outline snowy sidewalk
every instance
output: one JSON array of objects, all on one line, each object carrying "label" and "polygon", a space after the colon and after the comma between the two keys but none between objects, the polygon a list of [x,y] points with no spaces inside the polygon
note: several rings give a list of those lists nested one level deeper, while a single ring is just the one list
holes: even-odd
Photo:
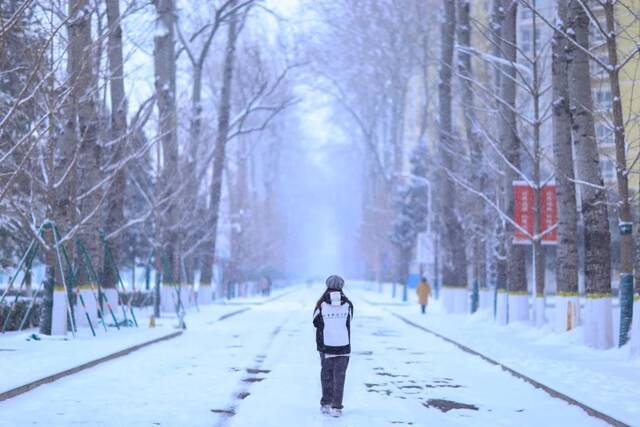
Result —
[{"label": "snowy sidewalk", "polygon": [[[174,314],[165,314],[157,320],[155,328],[148,328],[150,308],[135,311],[140,327],[121,327],[119,331],[111,326],[106,333],[101,323],[96,326],[96,337],[92,336],[89,328],[79,328],[75,339],[70,333],[65,337],[60,336],[50,337],[38,334],[36,329],[19,332],[10,332],[5,335],[0,335],[0,354],[2,358],[2,373],[0,377],[0,394],[7,391],[92,361],[115,353],[131,347],[164,337],[176,332],[177,320]],[[210,319],[237,311],[238,307],[219,305],[210,305],[201,308],[199,313],[192,309],[187,316],[187,321],[198,317]],[[31,334],[37,334],[39,340],[34,340]]]},{"label": "snowy sidewalk", "polygon": [[409,293],[410,304],[399,304],[402,288],[398,288],[397,298],[391,298],[387,289],[385,293],[357,291],[360,295],[388,310],[468,347],[581,402],[609,415],[633,425],[640,423],[640,406],[636,397],[640,386],[640,358],[630,358],[628,348],[603,351],[591,349],[582,344],[582,328],[563,334],[556,333],[548,326],[538,329],[526,324],[516,323],[506,326],[500,326],[491,319],[491,313],[484,311],[471,315],[447,315],[439,301],[431,301],[426,315],[421,315],[412,289]]}]

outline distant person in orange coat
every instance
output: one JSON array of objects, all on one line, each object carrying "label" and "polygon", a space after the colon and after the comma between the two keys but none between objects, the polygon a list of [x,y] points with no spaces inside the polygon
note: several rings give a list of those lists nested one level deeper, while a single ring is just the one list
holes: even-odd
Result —
[{"label": "distant person in orange coat", "polygon": [[416,289],[416,292],[418,297],[418,301],[421,307],[422,314],[425,314],[431,292],[432,292],[431,287],[426,278],[422,277],[421,280]]}]

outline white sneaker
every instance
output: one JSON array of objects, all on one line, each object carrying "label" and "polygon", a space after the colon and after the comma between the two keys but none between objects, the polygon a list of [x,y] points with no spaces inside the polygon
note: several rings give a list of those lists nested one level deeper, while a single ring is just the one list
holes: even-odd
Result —
[{"label": "white sneaker", "polygon": [[340,417],[342,414],[342,410],[338,408],[332,408],[331,411],[331,415],[334,417]]},{"label": "white sneaker", "polygon": [[331,407],[328,405],[322,405],[321,408],[321,413],[324,414],[330,414],[331,410]]}]

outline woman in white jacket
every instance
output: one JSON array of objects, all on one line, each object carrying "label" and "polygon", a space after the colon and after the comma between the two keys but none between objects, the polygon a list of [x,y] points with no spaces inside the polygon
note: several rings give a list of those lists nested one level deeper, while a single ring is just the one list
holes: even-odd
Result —
[{"label": "woman in white jacket", "polygon": [[322,412],[336,417],[341,415],[343,407],[342,403],[345,379],[351,349],[350,342],[350,327],[353,314],[353,306],[350,300],[343,294],[344,281],[340,276],[332,275],[326,281],[327,288],[316,304],[313,317],[313,323],[316,329],[316,342],[321,361],[321,375],[322,389],[321,408]]}]

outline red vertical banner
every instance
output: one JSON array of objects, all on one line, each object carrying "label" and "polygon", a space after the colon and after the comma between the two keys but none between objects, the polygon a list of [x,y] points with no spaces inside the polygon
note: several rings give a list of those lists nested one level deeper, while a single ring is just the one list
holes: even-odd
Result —
[{"label": "red vertical banner", "polygon": [[[531,235],[533,234],[534,224],[534,195],[533,188],[523,181],[516,181],[513,183],[514,199],[515,204],[514,209],[514,220],[519,226],[521,228]],[[516,244],[526,244],[530,243],[530,239],[528,235],[518,228],[515,228],[514,233],[514,238],[513,242]]]},{"label": "red vertical banner", "polygon": [[[513,183],[514,199],[514,221],[518,224],[521,229],[515,227],[514,231],[513,242],[516,244],[531,244],[530,237],[523,231],[526,231],[531,237],[534,233],[534,222],[535,218],[534,205],[534,189],[524,181],[516,181]],[[556,184],[548,184],[543,187],[540,194],[541,232],[546,232],[541,239],[543,244],[557,244],[557,220],[558,222],[556,188]]]},{"label": "red vertical banner", "polygon": [[541,194],[541,210],[542,214],[541,219],[541,231],[544,232],[548,230],[552,230],[544,234],[542,240],[542,244],[556,244],[558,237],[557,228],[558,216],[557,207],[556,184],[548,184],[543,187]]}]

